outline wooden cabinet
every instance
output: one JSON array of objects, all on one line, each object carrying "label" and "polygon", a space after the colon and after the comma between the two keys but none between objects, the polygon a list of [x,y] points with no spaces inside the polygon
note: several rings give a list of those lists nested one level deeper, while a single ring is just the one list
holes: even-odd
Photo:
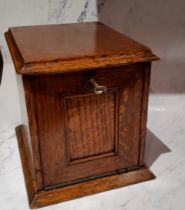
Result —
[{"label": "wooden cabinet", "polygon": [[7,42],[18,74],[22,75],[25,103],[27,110],[28,123],[19,126],[16,130],[30,206],[34,208],[91,194],[155,178],[153,174],[145,167],[143,159],[145,141],[147,106],[149,90],[150,62],[158,59],[148,48],[124,36],[100,23],[82,23],[77,24],[37,26],[10,28],[6,35]]}]

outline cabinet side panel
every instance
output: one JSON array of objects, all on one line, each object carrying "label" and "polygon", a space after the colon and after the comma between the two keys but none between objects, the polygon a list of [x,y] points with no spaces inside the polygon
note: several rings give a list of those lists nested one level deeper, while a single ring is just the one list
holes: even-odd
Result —
[{"label": "cabinet side panel", "polygon": [[21,115],[21,125],[17,127],[16,128],[16,133],[19,150],[22,166],[27,191],[29,202],[30,203],[33,198],[34,194],[37,190],[38,186],[37,185],[34,167],[33,160],[33,154],[31,141],[30,134],[27,111],[26,105],[25,94],[24,88],[22,75],[16,75],[17,84],[18,88],[18,92],[19,100]]},{"label": "cabinet side panel", "polygon": [[145,150],[146,132],[147,119],[148,107],[148,102],[150,86],[150,80],[151,68],[151,64],[150,62],[148,63],[144,63],[143,66],[143,82],[142,99],[142,103],[141,120],[140,137],[140,152],[139,161],[139,165],[144,165],[144,156]]},{"label": "cabinet side panel", "polygon": [[126,80],[124,86],[124,87],[121,92],[120,101],[119,123],[119,145],[118,145],[120,157],[126,160],[124,161],[130,164],[128,165],[137,166],[138,164],[139,149],[140,135],[140,125],[141,115],[142,93],[142,66],[138,64],[138,69],[132,73],[130,72],[131,76],[130,79]]},{"label": "cabinet side panel", "polygon": [[22,111],[22,117],[24,125],[24,129],[26,132],[26,139],[29,139],[30,143],[29,143],[32,156],[33,166],[35,174],[37,181],[36,180],[37,186],[37,190],[42,189],[42,174],[40,156],[40,149],[38,136],[37,123],[36,115],[35,110],[35,94],[33,89],[34,85],[32,85],[32,81],[30,77],[28,76],[23,76],[23,83],[20,87],[22,88],[22,93],[21,98],[22,103],[21,107]]}]

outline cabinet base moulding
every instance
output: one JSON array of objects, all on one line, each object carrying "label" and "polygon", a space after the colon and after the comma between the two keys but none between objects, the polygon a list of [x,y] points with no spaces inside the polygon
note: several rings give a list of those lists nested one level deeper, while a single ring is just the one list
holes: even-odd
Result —
[{"label": "cabinet base moulding", "polygon": [[155,175],[145,166],[141,167],[141,168],[121,173],[118,173],[99,178],[96,178],[92,180],[81,182],[76,183],[68,185],[69,186],[58,187],[54,189],[46,190],[38,190],[35,183],[33,167],[28,142],[25,135],[24,126],[21,125],[16,128],[16,132],[17,138],[20,154],[23,170],[26,185],[28,196],[30,208],[38,208],[53,204],[60,202],[82,197],[105,191],[122,187],[134,184],[145,181],[151,180],[155,178]]}]

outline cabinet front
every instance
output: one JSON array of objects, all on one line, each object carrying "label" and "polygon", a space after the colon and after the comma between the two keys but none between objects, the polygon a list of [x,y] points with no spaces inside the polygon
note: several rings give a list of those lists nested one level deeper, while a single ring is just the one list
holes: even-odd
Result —
[{"label": "cabinet front", "polygon": [[[138,166],[139,156],[140,135],[143,79],[143,65],[139,63],[121,67],[96,70],[56,75],[52,75],[24,76],[24,82],[27,89],[32,92],[34,100],[34,105],[35,109],[34,114],[37,120],[37,126],[39,143],[40,159],[40,163],[42,170],[43,187],[47,188],[59,184],[63,184],[103,175],[109,174],[120,171],[126,168]],[[93,89],[93,85],[90,82],[90,78],[98,84],[107,88],[100,95]]]}]

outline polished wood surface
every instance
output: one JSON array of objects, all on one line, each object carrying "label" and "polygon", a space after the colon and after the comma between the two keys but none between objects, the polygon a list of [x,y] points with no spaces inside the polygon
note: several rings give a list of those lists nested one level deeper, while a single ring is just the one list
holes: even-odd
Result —
[{"label": "polished wood surface", "polygon": [[126,186],[134,184],[145,181],[151,180],[155,178],[155,177],[151,171],[147,169],[143,168],[143,169],[132,171],[125,173],[120,173],[102,178],[96,179],[92,181],[88,181],[83,183],[75,184],[72,186],[68,186],[61,188],[55,189],[50,191],[46,191],[40,192],[36,194],[31,206],[32,208],[36,208],[45,206],[49,204],[54,204],[60,202],[82,197],[109,190]]},{"label": "polished wood surface", "polygon": [[0,86],[1,84],[2,77],[3,67],[3,60],[2,55],[0,50]]},{"label": "polished wood surface", "polygon": [[18,145],[20,157],[21,159],[23,171],[25,183],[28,196],[28,200],[30,204],[33,201],[35,194],[37,191],[37,187],[33,164],[32,159],[32,154],[30,150],[29,143],[28,145],[29,139],[28,141],[25,128],[23,125],[19,125],[21,126],[16,127],[16,133]]},{"label": "polished wood surface", "polygon": [[[115,170],[138,165],[140,138],[141,107],[143,98],[142,93],[144,81],[143,80],[143,63],[137,63],[131,65],[122,67],[105,69],[101,71],[93,72],[93,78],[100,84],[107,84],[108,92],[101,95],[95,95],[92,90],[86,89],[86,84],[88,76],[86,72],[47,76],[48,75],[32,76],[24,76],[23,79],[25,87],[25,91],[33,96],[32,103],[27,103],[30,118],[32,123],[30,123],[30,130],[35,132],[35,126],[38,130],[39,148],[41,156],[41,162],[43,173],[43,187],[57,184],[71,180],[75,180]],[[37,121],[33,121],[36,117]]]},{"label": "polished wood surface", "polygon": [[80,96],[66,97],[65,99],[66,125],[66,139],[68,143],[69,149],[68,147],[69,164],[73,163],[95,159],[103,156],[110,156],[117,152],[116,147],[115,121],[117,120],[116,115],[116,92],[110,92],[98,95],[93,94]]},{"label": "polished wood surface", "polygon": [[150,61],[159,59],[154,55],[153,55],[150,49],[106,26],[101,23],[96,23],[86,23],[54,25],[34,26],[18,27],[10,28],[8,32],[5,34],[11,53],[17,72],[21,74],[59,73],[76,71],[85,69],[119,65],[142,61]]},{"label": "polished wood surface", "polygon": [[143,78],[142,95],[143,101],[142,99],[141,116],[140,134],[140,149],[139,147],[140,152],[139,163],[140,165],[144,165],[144,161],[145,147],[146,136],[147,122],[148,106],[148,102],[150,87],[150,81],[151,67],[151,63],[147,63],[144,65]]},{"label": "polished wood surface", "polygon": [[30,155],[26,145],[27,144],[26,137],[24,134],[24,126],[19,126],[16,130],[20,154],[21,154],[21,158],[25,180],[27,188],[28,195],[30,208],[34,208],[33,209],[42,207],[60,202],[82,197],[109,190],[126,186],[144,181],[151,180],[155,178],[155,177],[151,171],[144,167],[139,170],[129,170],[111,174],[109,176],[101,177],[89,180],[85,181],[87,182],[74,183],[71,185],[45,191],[41,190],[36,192],[34,188],[34,180],[32,175],[33,171],[30,163],[29,165]]},{"label": "polished wood surface", "polygon": [[[150,77],[151,61],[159,59],[148,48],[115,31],[100,23],[81,23],[75,24],[20,27],[11,28],[5,35],[17,71],[20,75],[22,87],[20,94],[26,100],[22,103],[25,109],[23,118],[28,118],[22,126],[17,127],[16,131],[25,180],[30,207],[35,208],[111,189],[155,178],[153,174],[145,167],[144,158],[148,101]],[[101,94],[94,93],[90,79],[102,86],[106,86],[105,91]]]},{"label": "polished wood surface", "polygon": [[[25,129],[24,129],[28,137],[27,136],[27,141],[30,141],[26,144],[30,147],[31,154],[32,156],[31,157],[33,161],[33,168],[35,176],[37,186],[37,190],[39,190],[43,188],[43,180],[42,176],[43,176],[42,172],[41,161],[39,136],[38,136],[37,117],[36,112],[35,101],[35,97],[34,93],[30,90],[26,83],[24,83],[24,92],[19,93],[24,95],[22,96],[25,97],[26,101],[25,100],[27,113],[23,113],[23,115],[27,115],[28,119],[28,122],[24,122],[25,124]],[[23,116],[23,118],[26,118],[26,116]]]}]

